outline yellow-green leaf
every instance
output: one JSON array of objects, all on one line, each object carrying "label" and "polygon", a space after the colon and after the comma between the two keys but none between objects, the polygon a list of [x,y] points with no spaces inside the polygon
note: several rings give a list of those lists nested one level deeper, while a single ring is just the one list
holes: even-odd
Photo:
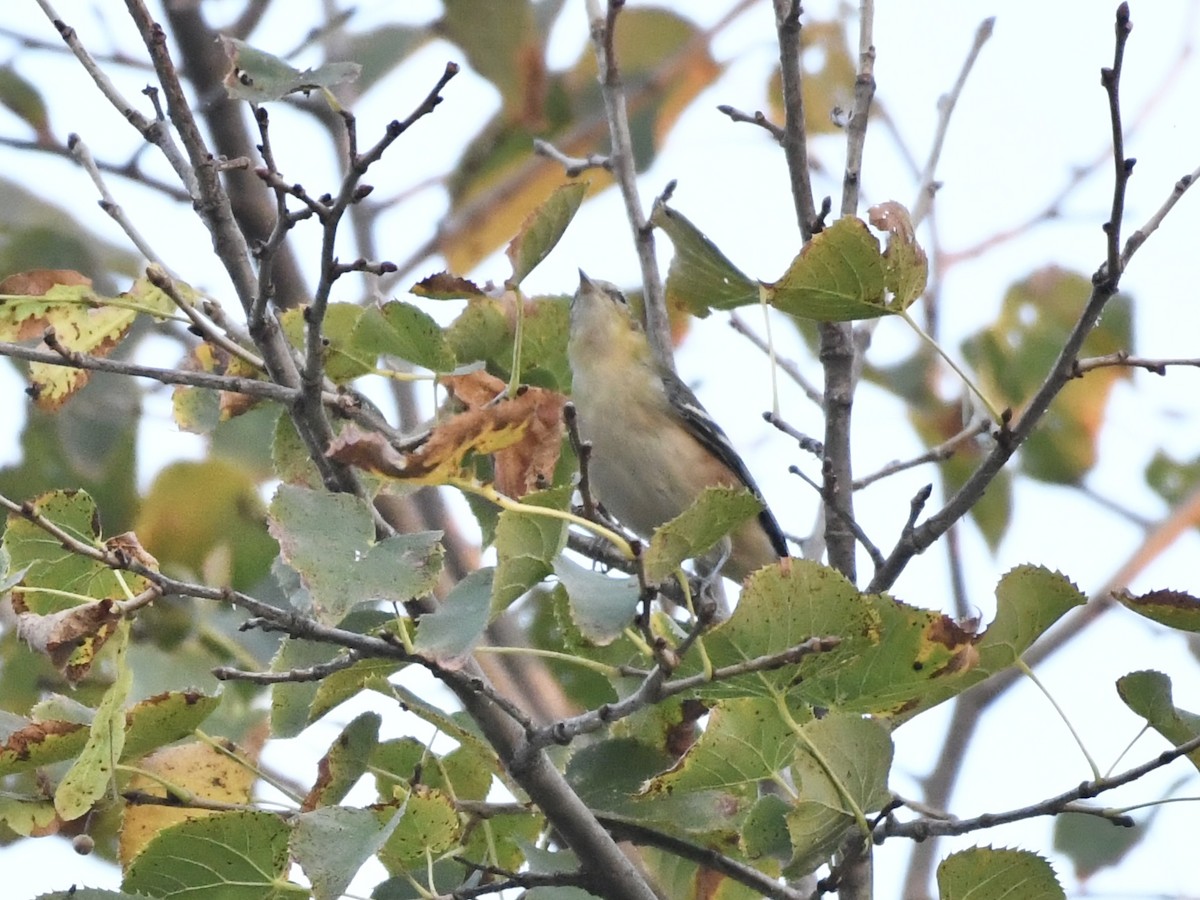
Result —
[{"label": "yellow-green leaf", "polygon": [[512,266],[512,274],[506,284],[515,289],[533,269],[544,259],[558,242],[576,213],[588,189],[588,181],[568,183],[559,187],[530,214],[508,246],[506,254]]},{"label": "yellow-green leaf", "polygon": [[777,282],[762,285],[767,302],[784,312],[795,316],[822,321],[844,321],[874,318],[897,311],[887,303],[887,276],[879,242],[859,218],[848,216],[837,221],[811,239]]}]

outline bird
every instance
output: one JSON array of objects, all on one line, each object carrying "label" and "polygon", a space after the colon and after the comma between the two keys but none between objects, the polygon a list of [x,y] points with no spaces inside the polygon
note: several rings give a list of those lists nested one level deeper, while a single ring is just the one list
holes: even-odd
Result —
[{"label": "bird", "polygon": [[710,566],[739,584],[753,572],[789,555],[786,539],[747,468],[727,436],[679,376],[658,363],[644,331],[620,289],[610,282],[591,279],[580,269],[579,286],[570,304],[568,359],[572,375],[572,394],[580,437],[591,445],[588,473],[593,494],[605,510],[636,535],[648,540],[655,530],[687,509],[708,486],[742,487],[750,491],[763,506],[758,515],[733,531]]}]

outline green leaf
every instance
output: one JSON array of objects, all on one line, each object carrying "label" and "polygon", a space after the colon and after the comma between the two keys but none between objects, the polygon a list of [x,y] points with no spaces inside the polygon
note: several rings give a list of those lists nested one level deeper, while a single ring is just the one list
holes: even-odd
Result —
[{"label": "green leaf", "polygon": [[[495,545],[498,557],[493,584],[491,608],[491,617],[497,615],[528,590],[553,572],[553,560],[561,552],[566,540],[566,522],[559,518],[504,509],[500,516],[496,531]],[[522,499],[523,504],[565,510],[570,501],[571,487],[567,486],[530,493]]]},{"label": "green leaf", "polygon": [[291,851],[313,885],[313,897],[317,900],[338,900],[362,865],[380,849],[391,835],[400,819],[400,810],[395,811],[390,819],[381,822],[379,814],[371,810],[340,807],[327,807],[303,813],[296,818],[290,842]]},{"label": "green leaf", "polygon": [[124,707],[134,676],[125,658],[129,634],[129,623],[127,619],[119,625],[114,642],[116,649],[114,664],[117,677],[104,695],[91,725],[87,743],[55,790],[54,801],[55,808],[64,820],[76,819],[86,813],[109,790],[114,774],[114,764],[121,756],[125,738],[125,718]]},{"label": "green leaf", "polygon": [[1016,896],[1024,900],[1065,900],[1066,896],[1050,864],[1037,854],[1023,850],[974,847],[951,855],[942,861],[936,873],[940,900],[1010,900]]},{"label": "green leaf", "polygon": [[524,279],[550,252],[560,239],[576,213],[588,189],[588,181],[564,184],[558,188],[529,215],[507,248],[506,254],[512,266],[512,274],[506,283],[509,287],[516,288]]},{"label": "green leaf", "polygon": [[741,848],[752,861],[767,856],[785,861],[794,855],[786,817],[791,806],[778,794],[768,793],[759,797],[749,811],[741,829]]},{"label": "green leaf", "polygon": [[135,528],[145,548],[165,566],[183,567],[191,575],[249,590],[266,575],[279,550],[276,543],[266,530],[266,512],[253,475],[244,467],[226,459],[211,458],[200,461],[180,461],[164,467],[153,481],[140,510]]},{"label": "green leaf", "polygon": [[[450,326],[446,335],[457,359],[463,363],[478,360],[486,363],[489,372],[506,380],[511,374],[512,356],[515,334],[515,302],[510,294],[500,300],[483,296],[471,299],[464,310]],[[565,391],[570,385],[570,369],[566,354],[569,325],[569,300],[564,297],[541,297],[525,303],[521,382]]]},{"label": "green leaf", "polygon": [[665,791],[691,791],[750,787],[784,769],[794,754],[799,738],[782,715],[778,704],[771,698],[755,697],[722,700],[712,708],[707,726],[679,763],[668,772],[653,779],[647,789],[651,793]]},{"label": "green leaf", "polygon": [[289,829],[279,816],[263,812],[226,812],[182,822],[161,831],[130,864],[122,884],[124,890],[160,898],[209,897],[224,900],[276,900],[288,893],[285,877],[289,861],[288,847]]},{"label": "green leaf", "polygon": [[923,294],[928,280],[928,262],[924,251],[917,242],[910,214],[904,206],[895,201],[886,201],[869,208],[870,225],[888,233],[887,244],[883,254],[886,287],[892,296],[887,305],[890,310],[904,310]]},{"label": "green leaf", "polygon": [[1087,603],[1087,597],[1064,575],[1041,566],[1026,564],[1015,567],[1003,575],[996,588],[997,616],[979,641],[980,665],[989,675],[1010,665],[1032,645],[1035,640],[1071,609]]},{"label": "green leaf", "polygon": [[327,63],[314,69],[298,70],[276,56],[250,46],[242,41],[222,35],[220,40],[232,66],[222,80],[229,97],[256,103],[278,100],[294,92],[309,92],[315,89],[327,88],[357,80],[362,66],[351,62],[339,62]]},{"label": "green leaf", "polygon": [[388,678],[407,665],[392,659],[362,659],[350,667],[334,673],[321,680],[312,698],[308,711],[308,722],[314,722],[341,703],[367,690],[373,690],[387,697],[393,697],[393,690]]},{"label": "green leaf", "polygon": [[[1177,708],[1173,701],[1171,680],[1166,674],[1153,671],[1138,671],[1124,676],[1117,681],[1118,694],[1131,710],[1146,719],[1147,723],[1174,745],[1180,745],[1200,735],[1200,715]],[[1200,769],[1200,750],[1196,750],[1187,755],[1196,767]]]},{"label": "green leaf", "polygon": [[778,282],[763,285],[767,302],[784,312],[795,316],[822,321],[844,321],[874,318],[903,310],[905,304],[888,300],[888,276],[879,243],[863,221],[849,215],[836,221],[806,244]]},{"label": "green leaf", "polygon": [[414,644],[417,652],[441,665],[451,665],[466,658],[482,637],[488,623],[495,570],[489,566],[474,571],[458,582],[434,612],[423,615],[420,619]]},{"label": "green leaf", "polygon": [[436,32],[457,45],[465,54],[470,65],[479,75],[493,84],[500,93],[505,117],[516,118],[523,114],[545,78],[544,40],[538,31],[532,4],[527,0],[495,0],[482,4],[469,0],[444,0],[443,16],[436,26]]},{"label": "green leaf", "polygon": [[189,735],[220,705],[221,698],[194,691],[178,691],[159,694],[141,701],[128,711],[124,744],[121,756],[122,761],[136,760],[153,750]]},{"label": "green leaf", "polygon": [[554,573],[567,592],[572,621],[586,640],[596,646],[607,646],[617,639],[630,624],[636,613],[640,591],[636,578],[629,576],[615,577],[588,569],[560,555],[553,563]]},{"label": "green leaf", "polygon": [[[271,691],[271,726],[273,735],[279,738],[296,737],[309,722],[309,709],[318,689],[318,684],[313,682],[281,682],[273,685]],[[328,662],[339,654],[340,648],[327,644],[287,637],[281,644],[270,666],[270,672],[282,672],[310,667]]]},{"label": "green leaf", "polygon": [[745,488],[708,487],[683,513],[656,529],[642,559],[647,582],[656,583],[672,576],[684,560],[695,558],[702,555],[726,535],[762,510],[762,503]]},{"label": "green leaf", "polygon": [[456,357],[441,328],[432,317],[414,305],[400,301],[392,301],[380,307],[374,306],[367,308],[358,324],[353,337],[354,346],[373,355],[390,355],[436,372],[450,372],[457,366]]},{"label": "green leaf", "polygon": [[1159,449],[1145,468],[1145,478],[1148,485],[1173,507],[1180,503],[1200,481],[1200,456],[1188,461],[1178,460]]},{"label": "green leaf", "polygon": [[1126,590],[1118,593],[1116,598],[1128,609],[1148,619],[1178,630],[1192,632],[1200,632],[1200,599],[1186,592],[1170,590],[1157,590],[1136,596]]},{"label": "green leaf", "polygon": [[43,97],[34,84],[26,79],[10,64],[0,66],[0,103],[29,125],[47,145],[53,144],[53,136],[50,129],[47,110]]},{"label": "green leaf", "polygon": [[1148,834],[1148,823],[1138,823],[1131,827],[1126,827],[1103,817],[1068,812],[1055,815],[1053,849],[1071,859],[1077,880],[1083,882],[1102,869],[1118,865]]},{"label": "green leaf", "polygon": [[[394,831],[379,854],[379,859],[392,875],[406,871],[419,864],[423,866],[428,858],[436,858],[454,847],[461,838],[462,826],[451,799],[441,792],[419,784],[414,786],[403,802],[403,813]],[[394,814],[396,806],[388,805],[374,808],[381,821],[388,821]]]},{"label": "green leaf", "polygon": [[[77,606],[77,600],[40,591],[36,588],[72,593],[95,599],[123,599],[125,595],[120,583],[111,569],[92,559],[75,554],[38,526],[16,514],[10,513],[1,546],[9,558],[9,571],[27,570],[20,583],[25,589],[20,596],[31,612],[49,614]],[[81,542],[97,547],[101,545],[99,514],[91,497],[83,491],[53,491],[31,500],[32,508]],[[141,578],[127,578],[134,591],[141,590]]]},{"label": "green leaf", "polygon": [[730,262],[712,242],[683,215],[659,202],[651,214],[651,224],[665,231],[674,246],[675,253],[670,266],[666,286],[668,305],[684,309],[699,317],[707,316],[713,309],[726,310],[759,302],[759,286]]},{"label": "green leaf", "polygon": [[847,828],[856,824],[859,815],[881,809],[891,799],[887,784],[893,749],[888,731],[880,722],[856,716],[832,714],[807,722],[801,728],[802,740],[797,749],[793,771],[800,796],[787,816],[788,833],[796,853],[790,865],[798,871],[810,871],[830,856],[843,840]]},{"label": "green leaf", "polygon": [[[1092,292],[1090,277],[1050,266],[1009,287],[996,321],[963,343],[963,355],[979,375],[984,393],[1002,407],[1007,406],[1019,411],[1044,381]],[[1066,385],[1020,451],[1023,471],[1038,479],[1054,483],[1075,484],[1093,467],[1097,456],[1097,442],[1111,390],[1119,380],[1131,378],[1130,370],[1122,367],[1109,367],[1092,371]],[[1107,303],[1103,317],[1083,342],[1079,357],[1099,356],[1133,348],[1133,332],[1130,298],[1119,294]]]},{"label": "green leaf", "polygon": [[[331,303],[327,307],[321,326],[321,334],[324,344],[322,355],[325,374],[337,384],[344,384],[375,370],[376,356],[369,347],[359,344],[360,325],[366,316],[365,308],[353,303]],[[290,343],[300,351],[304,352],[308,319],[306,307],[294,307],[284,311],[278,318]]]},{"label": "green leaf", "polygon": [[436,584],[441,568],[440,532],[400,534],[375,542],[371,513],[365,502],[347,494],[332,494],[284,484],[279,487],[270,508],[270,531],[280,543],[280,552],[285,561],[299,572],[302,582],[311,594],[315,614],[325,624],[337,624],[358,604],[379,601],[403,603],[430,590]]},{"label": "green leaf", "polygon": [[11,830],[24,838],[35,834],[42,835],[52,833],[56,829],[49,827],[55,824],[58,818],[53,802],[42,797],[22,797],[0,792],[0,823],[4,823]]},{"label": "green leaf", "polygon": [[337,737],[318,764],[318,776],[302,805],[305,811],[334,805],[342,801],[366,770],[371,755],[378,743],[381,716],[374,712],[364,712],[351,721]]}]

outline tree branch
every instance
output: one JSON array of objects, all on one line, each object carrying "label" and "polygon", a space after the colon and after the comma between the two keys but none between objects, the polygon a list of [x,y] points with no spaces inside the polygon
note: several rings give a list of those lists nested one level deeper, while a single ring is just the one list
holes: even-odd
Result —
[{"label": "tree branch", "polygon": [[624,5],[624,0],[608,0],[607,13],[600,10],[600,0],[586,0],[591,39],[596,57],[611,146],[609,165],[622,195],[641,270],[645,297],[644,310],[646,333],[657,360],[669,371],[675,371],[663,284],[657,261],[653,231],[643,210],[636,182],[636,161],[634,157],[624,89],[614,49],[614,31],[618,16]]},{"label": "tree branch", "polygon": [[[907,822],[886,821],[876,832],[876,841],[880,842],[889,837],[903,836],[922,841],[932,836],[958,835],[1027,819],[1066,812],[1093,814],[1103,814],[1102,810],[1076,805],[1079,800],[1088,799],[1131,782],[1188,754],[1200,749],[1199,735],[1118,776],[1085,781],[1075,788],[1034,804],[1000,813],[987,813],[967,819],[928,817]],[[1118,821],[1113,824],[1133,824]]]}]

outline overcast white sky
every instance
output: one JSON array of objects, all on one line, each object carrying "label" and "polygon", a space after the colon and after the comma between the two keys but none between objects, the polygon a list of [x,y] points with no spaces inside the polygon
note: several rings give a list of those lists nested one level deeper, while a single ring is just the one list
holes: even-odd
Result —
[{"label": "overcast white sky", "polygon": [[[939,216],[943,243],[951,251],[1023,221],[1108,144],[1108,120],[1097,70],[1111,61],[1114,2],[1009,0],[999,3],[928,0],[922,3],[879,3],[876,22],[878,92],[917,158],[924,160],[936,122],[938,97],[953,83],[980,20],[995,14],[996,26],[959,104],[940,168]],[[766,79],[775,59],[769,4],[763,4],[726,31],[715,47],[729,71],[688,111],[642,184],[646,204],[670,179],[679,179],[674,203],[751,276],[777,278],[798,249],[782,155],[756,128],[725,121],[716,104],[762,109]],[[1151,103],[1152,110],[1126,146],[1138,162],[1130,188],[1127,229],[1140,224],[1160,205],[1176,178],[1200,165],[1200,67],[1190,60],[1177,66],[1181,48],[1198,37],[1195,1],[1141,0],[1132,4],[1134,26],[1122,85],[1128,122]],[[1117,611],[1038,673],[1069,714],[1103,768],[1140,727],[1110,687],[1118,676],[1140,668],[1160,668],[1173,676],[1178,704],[1200,710],[1200,671],[1181,638]],[[988,620],[996,578],[1017,563],[1036,562],[1063,570],[1086,590],[1099,586],[1137,546],[1141,531],[1077,492],[1018,479],[1014,528],[994,556],[969,527],[963,537],[970,596]],[[766,362],[715,317],[699,325],[679,353],[679,369],[738,442],[785,528],[801,535],[811,529],[815,498],[785,468],[803,459],[759,418],[770,403]],[[1081,757],[1041,695],[1026,685],[1010,694],[977,733],[961,782],[952,809],[959,816],[1006,809],[1062,791],[1089,776]],[[1106,165],[1071,194],[1063,217],[952,271],[941,289],[944,344],[957,354],[957,342],[993,317],[1007,286],[1042,265],[1054,264],[1091,274],[1101,259],[1111,171]],[[1183,459],[1200,454],[1199,372],[1175,369],[1165,379],[1142,373],[1116,388],[1090,488],[1152,520],[1166,510],[1141,482],[1143,466],[1158,446]],[[1200,342],[1200,308],[1195,273],[1197,196],[1189,196],[1135,259],[1122,286],[1135,298],[1137,349],[1143,356],[1196,356]],[[610,191],[586,205],[558,248],[524,285],[530,293],[571,291],[576,269],[629,285],[639,276],[617,195]],[[1089,888],[1106,896],[1197,895],[1200,873],[1192,846],[1200,821],[1195,804],[1171,804],[1158,816],[1153,845],[1136,849],[1122,869],[1094,877]],[[401,185],[441,171],[496,105],[492,88],[466,73],[447,88],[446,101],[413,142],[402,141],[371,181]],[[48,94],[55,133],[79,132],[98,155],[121,158],[138,140],[70,61],[22,54],[20,68]],[[221,295],[224,275],[205,259],[209,239],[184,216],[142,191],[113,181],[119,200],[172,266],[190,281]],[[0,851],[0,865],[16,898],[71,884],[117,887],[119,876],[50,839]],[[856,470],[863,473],[921,450],[897,404],[866,386],[857,402]],[[434,43],[356,107],[363,135],[416,105],[456,50]],[[121,234],[89,200],[93,190],[81,170],[0,149],[2,170],[57,196],[108,241],[121,241]],[[881,545],[889,545],[927,471],[917,470],[867,490],[859,502],[859,516]],[[945,715],[935,712],[898,731],[894,787],[910,796],[938,749]],[[916,187],[882,128],[871,132],[863,179],[867,199],[911,202]],[[146,402],[156,426],[141,441],[142,484],[173,457],[201,454],[200,442],[171,425],[166,391],[156,391]],[[136,53],[122,3],[63,0],[57,10],[96,49],[113,39]],[[944,554],[936,549],[914,562],[895,591],[914,604],[948,609]],[[1200,543],[1193,532],[1133,584],[1200,591],[1195,565]],[[12,461],[26,401],[16,376],[0,365],[0,463]],[[297,1],[258,38],[265,50],[285,51],[299,43],[319,4]],[[977,843],[1050,851],[1048,822],[1033,822],[946,843],[943,849]],[[573,62],[584,36],[583,3],[571,0],[552,47],[553,64]],[[434,190],[423,195],[396,225],[394,259],[415,241],[404,223],[430,228],[445,200]],[[0,26],[55,38],[33,0],[11,0],[0,7]],[[354,28],[402,14],[421,20],[436,14],[435,2],[387,3],[361,2]],[[908,847],[897,841],[878,852],[878,897],[896,897]],[[901,322],[884,322],[876,333],[875,359],[899,358],[913,345]],[[809,433],[821,433],[817,412],[793,391],[784,396],[784,417]],[[816,190],[837,196],[841,139],[821,139],[816,153],[833,172]],[[1187,769],[1181,763],[1111,803],[1153,799]],[[329,157],[323,143],[309,142],[288,171],[300,180]],[[287,754],[317,758],[335,731],[330,727]],[[673,4],[711,22],[727,4]],[[501,280],[507,268],[494,258],[473,274]],[[1151,757],[1161,744],[1146,738],[1128,761]],[[134,97],[147,75],[134,72],[119,80]],[[21,135],[21,126],[0,109],[0,133]],[[812,0],[805,14],[821,19],[834,4]],[[16,56],[15,44],[0,37],[0,62]],[[1065,885],[1072,881],[1064,861],[1055,859]]]}]

